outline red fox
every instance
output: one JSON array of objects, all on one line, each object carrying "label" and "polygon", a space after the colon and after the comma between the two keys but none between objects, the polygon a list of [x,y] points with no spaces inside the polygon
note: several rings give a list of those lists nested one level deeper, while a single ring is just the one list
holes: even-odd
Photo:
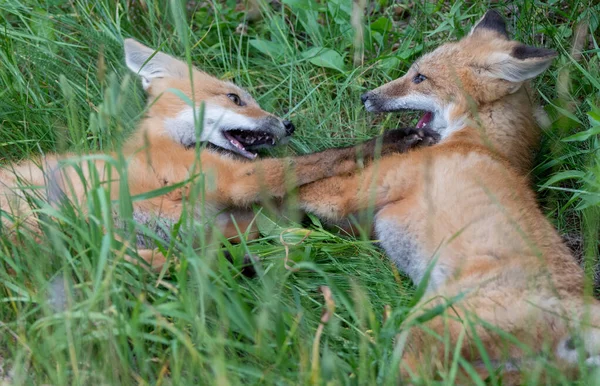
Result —
[{"label": "red fox", "polygon": [[[484,376],[489,375],[484,361],[503,368],[505,385],[508,377],[520,378],[519,368],[544,351],[561,366],[572,368],[581,363],[597,365],[600,361],[600,306],[596,300],[583,297],[584,273],[551,224],[540,210],[526,175],[532,164],[531,155],[538,142],[540,131],[535,121],[536,111],[527,85],[528,81],[547,69],[557,54],[554,50],[531,47],[509,39],[503,19],[496,11],[489,11],[473,28],[469,35],[459,41],[445,44],[417,60],[402,77],[364,94],[361,99],[369,112],[389,112],[412,109],[426,112],[417,126],[432,129],[441,135],[440,143],[403,154],[386,155],[376,164],[348,176],[337,176],[302,186],[299,193],[299,202],[303,210],[336,221],[375,205],[375,230],[379,241],[394,263],[418,285],[426,285],[426,291],[412,315],[405,321],[406,331],[398,342],[403,350],[401,376],[405,379],[419,375],[429,377],[453,362],[453,353],[457,352]],[[441,308],[442,315],[419,324],[419,320]],[[517,339],[506,339],[507,332]]]},{"label": "red fox", "polygon": [[[359,151],[365,159],[375,154],[376,144],[373,140],[356,148],[333,149],[305,156],[255,160],[257,149],[283,141],[295,131],[293,124],[264,111],[246,91],[229,82],[222,81],[199,70],[189,68],[187,64],[161,52],[157,52],[131,39],[125,39],[125,63],[140,79],[149,99],[147,112],[136,130],[123,146],[122,151],[127,163],[127,179],[130,195],[137,195],[182,182],[201,171],[207,175],[203,215],[210,220],[225,211],[215,222],[227,238],[239,234],[232,225],[227,210],[234,207],[242,232],[253,217],[243,210],[263,197],[282,197],[290,186],[304,184],[321,178],[354,171]],[[86,157],[92,162],[83,162],[73,155],[52,155],[36,161],[29,161],[16,165],[5,165],[0,170],[0,204],[3,232],[10,231],[15,224],[22,220],[37,230],[37,219],[28,203],[27,192],[36,187],[42,199],[54,204],[65,199],[84,208],[86,189],[93,169],[103,183],[110,180],[112,199],[119,198],[119,177],[116,170],[109,174],[110,164],[105,157]],[[134,220],[153,229],[163,238],[169,237],[162,229],[176,223],[180,217],[187,188],[182,188],[163,195],[134,203]],[[410,132],[396,132],[382,148],[382,152],[402,151],[429,143],[427,133],[421,130]],[[137,239],[138,254],[155,268],[162,267],[166,259],[140,235]],[[199,152],[195,149],[197,140],[212,145]],[[200,106],[204,106],[202,122],[198,123]],[[190,106],[178,92],[194,103]],[[203,127],[198,137],[196,127]]]}]

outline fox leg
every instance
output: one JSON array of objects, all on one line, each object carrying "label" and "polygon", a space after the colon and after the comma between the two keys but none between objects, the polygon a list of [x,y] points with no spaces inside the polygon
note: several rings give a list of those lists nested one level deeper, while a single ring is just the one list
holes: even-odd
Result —
[{"label": "fox leg", "polygon": [[396,154],[388,156],[364,169],[364,171],[345,176],[336,176],[320,180],[300,187],[299,192],[299,203],[302,209],[327,220],[336,221],[347,218],[351,214],[363,211],[371,207],[379,210],[389,204],[406,198],[419,182],[423,166],[415,152],[411,158],[407,157],[403,154]]},{"label": "fox leg", "polygon": [[400,374],[403,381],[409,380],[413,377],[428,379],[433,379],[436,375],[438,370],[450,369],[450,364],[454,361],[453,355],[459,336],[464,333],[460,354],[466,354],[472,349],[469,334],[462,331],[465,327],[460,322],[449,317],[441,315],[421,325],[410,328],[408,332],[400,365]]},{"label": "fox leg", "polygon": [[[459,305],[428,321],[409,329],[400,365],[400,373],[402,381],[407,381],[414,377],[430,380],[436,377],[438,370],[449,372],[452,364],[459,359],[454,357],[459,342],[458,355],[471,364],[478,377],[483,380],[491,376],[490,370],[484,365],[474,335],[485,350],[494,370],[502,380],[502,385],[519,385],[523,381],[519,367],[522,363],[523,353],[515,346],[502,344],[502,338],[493,331],[483,327],[475,322],[470,326],[465,321],[470,317],[462,311]],[[459,362],[456,383],[461,384],[472,384],[474,381]]]},{"label": "fox leg", "polygon": [[[15,165],[8,165],[0,169],[0,213],[2,229],[1,233],[7,231],[12,234],[15,224],[24,224],[35,235],[41,235],[42,230],[35,209],[31,204],[31,200],[40,200],[55,206],[65,199],[69,199],[81,203],[85,192],[85,183],[73,167],[60,165],[60,159],[56,156],[49,156],[42,159],[26,161]],[[79,166],[85,180],[89,175],[90,163],[83,163]],[[96,168],[100,168],[105,164],[101,161],[91,161]]]},{"label": "fox leg", "polygon": [[[150,265],[151,271],[155,272],[159,272],[164,266],[168,261],[166,257],[157,249],[138,249],[137,253],[139,257]],[[139,260],[135,257],[128,255],[125,255],[125,260],[133,263],[139,266]]]},{"label": "fox leg", "polygon": [[244,207],[257,202],[263,198],[279,198],[284,196],[290,189],[313,181],[332,176],[352,172],[358,167],[355,159],[356,155],[353,149],[336,149],[332,150],[294,158],[268,159],[240,165],[231,165],[228,176],[220,175],[216,178],[218,187],[213,194],[215,200],[227,200],[225,204]]},{"label": "fox leg", "polygon": [[[202,168],[208,174],[214,171],[216,175],[212,178],[213,186],[208,185],[204,198],[205,202],[221,207],[246,207],[265,198],[281,197],[293,187],[333,175],[351,172],[357,168],[357,150],[353,148],[331,150],[294,158],[272,159],[265,159],[253,162],[242,162],[222,157],[210,152],[201,153]],[[153,213],[174,212],[181,214],[182,195],[175,191],[167,197],[148,200],[144,205],[145,209]],[[155,269],[160,267],[167,261],[157,250],[142,250],[138,255]],[[220,228],[225,237],[239,236],[231,219],[221,217]],[[188,167],[196,161],[190,158],[190,163],[179,168],[170,175],[172,183],[187,179]],[[242,219],[241,230],[250,224],[251,220]],[[143,173],[135,173],[130,171],[129,175],[135,178]],[[194,189],[187,189],[186,195]]]},{"label": "fox leg", "polygon": [[[361,168],[361,161],[371,162],[380,150],[382,155],[397,154],[404,153],[411,149],[422,146],[427,146],[437,141],[437,134],[422,130],[392,130],[380,138],[376,138],[354,147],[331,149],[320,152],[297,157],[285,158],[278,159],[274,158],[242,163],[230,160],[212,160],[223,163],[213,169],[225,171],[216,178],[217,188],[209,194],[209,198],[228,205],[239,206],[243,207],[259,201],[262,197],[275,198],[281,198],[291,188],[300,186],[329,177],[340,176],[354,172]],[[203,160],[203,165],[211,166]]]},{"label": "fox leg", "polygon": [[218,215],[215,221],[215,226],[220,233],[233,244],[237,244],[241,243],[241,235],[247,234],[244,239],[248,241],[257,239],[260,235],[255,222],[255,216],[253,212],[249,210],[236,210],[232,209]]},{"label": "fox leg", "polygon": [[[133,221],[137,223],[151,229],[156,236],[168,245],[172,236],[170,231],[182,215],[183,205],[181,200],[174,201],[162,196],[134,203]],[[218,214],[213,225],[215,230],[232,243],[239,243],[243,234],[247,233],[246,240],[252,240],[259,236],[254,220],[254,212],[234,209]],[[160,271],[165,263],[169,260],[158,248],[152,248],[153,242],[149,240],[141,233],[136,233],[136,244],[139,258],[134,256],[126,255],[126,260],[137,263],[140,258],[149,264],[153,271]],[[116,216],[115,220],[118,228],[126,226]]]},{"label": "fox leg", "polygon": [[[501,379],[503,385],[519,385],[525,380],[523,375],[533,368],[535,358],[539,358],[541,352],[546,352],[562,372],[569,377],[575,376],[583,364],[594,368],[600,364],[600,304],[595,300],[590,303],[582,302],[580,297],[567,297],[560,300],[560,304],[552,308],[537,302],[548,298],[538,293],[550,290],[537,288],[531,292],[516,290],[509,292],[503,291],[494,296],[486,287],[478,289],[482,293],[455,303],[441,314],[426,322],[411,326],[403,343],[401,338],[397,342],[404,345],[400,372],[403,379],[410,379],[411,374],[431,379],[439,367],[449,370],[454,360],[453,356],[460,342],[459,355],[469,362],[482,379],[492,376],[490,369]],[[405,320],[409,323],[417,317],[444,303],[434,294],[429,297],[428,306]],[[484,348],[493,369],[486,368],[480,348]],[[458,364],[464,380],[469,380],[465,370]],[[444,288],[437,293],[454,293]],[[506,314],[507,310],[513,310],[511,317]],[[547,374],[543,372],[538,375],[543,379]],[[508,339],[504,334],[510,334],[513,339]]]}]

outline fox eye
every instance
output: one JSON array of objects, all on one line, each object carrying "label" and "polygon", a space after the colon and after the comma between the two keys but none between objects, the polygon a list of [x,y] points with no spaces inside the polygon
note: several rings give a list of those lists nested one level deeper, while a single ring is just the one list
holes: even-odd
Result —
[{"label": "fox eye", "polygon": [[425,80],[427,80],[427,77],[424,75],[419,73],[412,79],[413,83],[418,84],[424,81]]},{"label": "fox eye", "polygon": [[238,95],[233,93],[229,93],[229,94],[225,95],[238,106],[244,106],[245,104]]}]

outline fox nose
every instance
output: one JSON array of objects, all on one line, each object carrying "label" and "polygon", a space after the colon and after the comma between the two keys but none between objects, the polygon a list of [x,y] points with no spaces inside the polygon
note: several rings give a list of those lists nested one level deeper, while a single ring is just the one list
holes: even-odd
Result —
[{"label": "fox nose", "polygon": [[369,93],[368,92],[363,94],[362,94],[360,98],[363,104],[367,101],[369,97]]},{"label": "fox nose", "polygon": [[292,122],[288,120],[284,120],[283,123],[286,133],[289,136],[293,134],[295,130],[295,127]]}]

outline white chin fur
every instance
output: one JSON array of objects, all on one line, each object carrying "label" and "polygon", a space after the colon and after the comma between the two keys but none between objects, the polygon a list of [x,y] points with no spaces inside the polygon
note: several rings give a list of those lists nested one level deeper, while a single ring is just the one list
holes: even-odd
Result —
[{"label": "white chin fur", "polygon": [[445,113],[436,99],[426,95],[420,94],[414,94],[406,96],[392,99],[385,102],[381,107],[387,111],[416,110],[433,113],[433,120],[426,125],[425,127],[436,131],[442,134],[447,126],[446,115]]},{"label": "white chin fur", "polygon": [[424,127],[434,130],[439,133],[442,134],[448,126],[447,122],[444,118],[444,114],[439,112],[435,112],[434,115],[433,120],[428,124]]},{"label": "white chin fur", "polygon": [[453,108],[453,103],[443,107],[436,99],[426,95],[420,94],[414,94],[398,98],[390,99],[380,104],[375,108],[374,104],[370,99],[365,102],[365,109],[370,112],[412,110],[417,110],[425,112],[432,112],[434,116],[432,121],[424,127],[435,131],[445,138],[464,127],[466,123],[466,118],[461,118],[450,121],[450,114]]}]

